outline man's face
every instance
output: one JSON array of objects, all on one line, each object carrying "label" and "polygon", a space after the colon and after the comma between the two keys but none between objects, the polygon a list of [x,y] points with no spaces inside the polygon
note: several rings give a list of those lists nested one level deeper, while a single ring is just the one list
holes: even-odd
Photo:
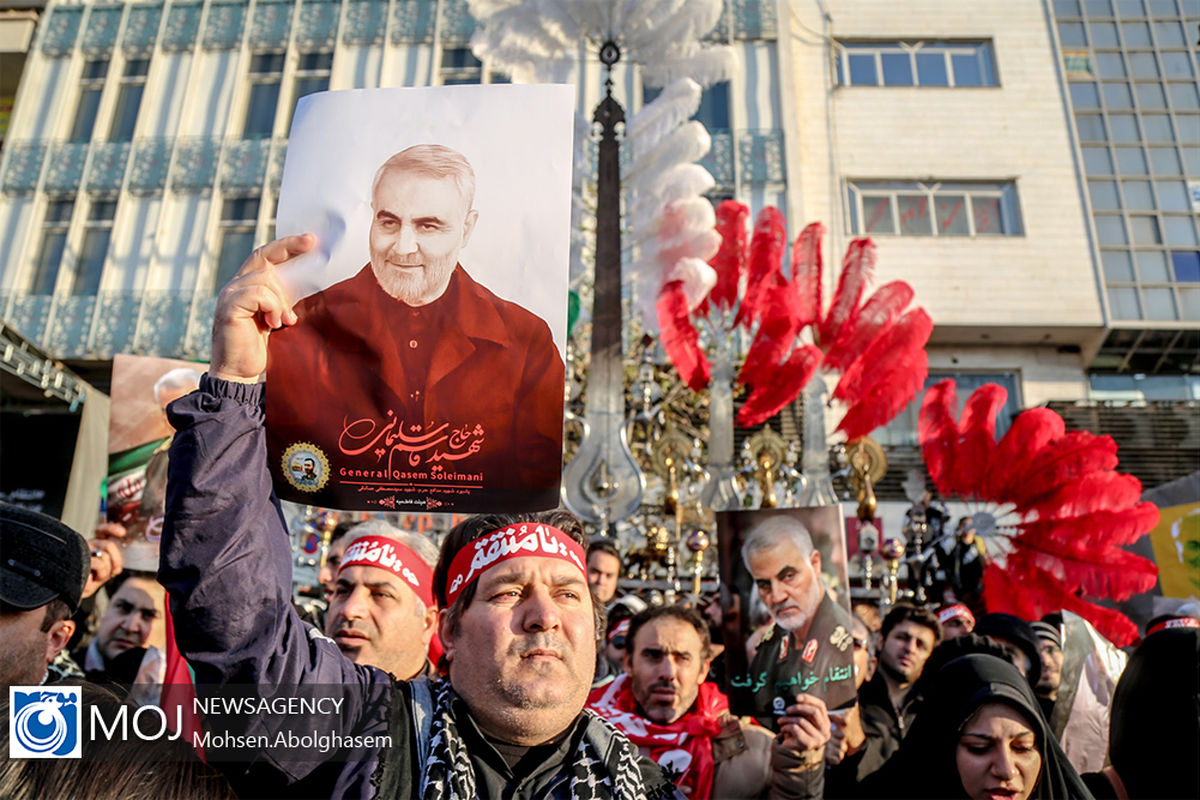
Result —
[{"label": "man's face", "polygon": [[875,658],[871,656],[869,644],[870,632],[862,623],[855,619],[852,628],[853,648],[853,660],[855,672],[856,689],[873,676],[875,665]]},{"label": "man's face", "polygon": [[602,603],[607,603],[612,600],[615,595],[621,566],[620,560],[612,555],[601,551],[594,551],[587,558],[588,574],[588,582]]},{"label": "man's face", "polygon": [[446,610],[439,614],[439,635],[450,663],[450,679],[455,690],[468,705],[484,733],[511,744],[538,745],[566,729],[583,708],[593,678],[596,654],[594,609],[584,574],[568,563],[555,558],[523,557],[504,561],[484,573],[478,580],[475,596],[459,618],[457,629],[452,630]]},{"label": "man's face", "polygon": [[973,626],[965,617],[957,616],[946,621],[943,625],[943,634],[945,639],[952,639],[967,635],[972,632]]},{"label": "man's face", "polygon": [[311,477],[315,474],[315,462],[310,459],[306,459],[304,462],[304,470],[306,476]]},{"label": "man's face", "polygon": [[820,577],[820,553],[814,549],[807,557],[791,539],[781,539],[778,543],[766,549],[748,554],[747,564],[760,596],[776,623],[785,629],[793,632],[806,630],[821,601],[823,589]]},{"label": "man's face", "polygon": [[39,685],[48,665],[64,647],[74,631],[74,622],[70,620],[55,622],[46,633],[41,630],[48,609],[44,606],[35,609],[22,611],[0,611],[0,640],[4,643],[0,650],[0,688],[12,685]]},{"label": "man's face", "polygon": [[919,677],[935,642],[934,632],[927,627],[906,619],[894,626],[883,643],[881,657],[881,665],[896,679],[902,683],[911,683]]},{"label": "man's face", "polygon": [[635,699],[647,718],[659,724],[671,724],[687,713],[696,701],[700,684],[707,678],[709,662],[701,651],[702,640],[693,626],[682,620],[670,617],[661,617],[641,626],[627,656],[626,669],[631,679],[631,689]]},{"label": "man's face", "polygon": [[462,248],[469,241],[478,213],[470,208],[452,178],[433,178],[406,172],[390,171],[381,176],[373,198],[373,215],[369,246],[372,269],[381,287],[391,296],[411,306],[425,305],[439,298],[446,289]]},{"label": "man's face", "polygon": [[1060,686],[1064,655],[1060,647],[1052,641],[1039,637],[1039,653],[1041,657],[1042,669],[1040,679],[1037,685],[1038,692],[1056,692]]},{"label": "man's face", "polygon": [[319,582],[327,594],[327,601],[331,599],[331,595],[334,589],[334,583],[341,560],[347,544],[347,537],[343,535],[329,545],[324,566],[320,567],[318,578]]},{"label": "man's face", "polygon": [[110,661],[131,648],[160,644],[163,634],[163,588],[156,582],[132,576],[124,582],[120,589],[112,598],[99,623],[96,637],[99,649],[106,661]]},{"label": "man's face", "polygon": [[425,664],[428,648],[436,622],[436,608],[425,608],[411,588],[398,576],[373,566],[350,566],[337,575],[326,619],[326,634],[332,638],[345,655],[357,663],[379,667],[401,679],[408,679],[416,675]]}]

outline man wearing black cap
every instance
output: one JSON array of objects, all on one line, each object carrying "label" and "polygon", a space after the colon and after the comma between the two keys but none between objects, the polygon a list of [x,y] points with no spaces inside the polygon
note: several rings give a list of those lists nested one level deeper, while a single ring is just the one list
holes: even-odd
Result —
[{"label": "man wearing black cap", "polygon": [[70,618],[78,607],[89,572],[89,550],[82,536],[51,517],[12,504],[0,503],[0,625],[0,686],[37,685],[44,681],[48,666],[63,649],[75,631],[75,622]]},{"label": "man wearing black cap", "polygon": [[1064,658],[1062,646],[1061,615],[1052,614],[1030,624],[1037,638],[1041,660],[1041,671],[1039,680],[1035,688],[1035,693],[1045,717],[1049,721],[1056,702],[1061,681]]}]

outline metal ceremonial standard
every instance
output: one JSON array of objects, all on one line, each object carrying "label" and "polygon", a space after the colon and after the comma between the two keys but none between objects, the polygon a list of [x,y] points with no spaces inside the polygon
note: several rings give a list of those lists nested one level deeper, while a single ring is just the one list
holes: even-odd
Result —
[{"label": "metal ceremonial standard", "polygon": [[615,522],[632,514],[640,504],[644,488],[644,477],[626,439],[622,340],[620,225],[620,167],[616,125],[625,123],[623,108],[612,96],[611,68],[621,55],[615,43],[605,42],[600,51],[600,58],[609,70],[605,97],[596,108],[593,121],[602,127],[598,151],[598,191],[595,278],[590,358],[582,442],[563,474],[563,501],[579,517],[596,524],[605,535],[615,534]]}]

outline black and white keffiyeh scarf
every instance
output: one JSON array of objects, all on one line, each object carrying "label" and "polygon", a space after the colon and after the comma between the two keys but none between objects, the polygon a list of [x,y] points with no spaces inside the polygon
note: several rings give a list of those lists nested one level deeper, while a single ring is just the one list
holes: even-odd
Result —
[{"label": "black and white keffiyeh scarf", "polygon": [[[628,740],[618,734],[607,722],[588,711],[587,730],[573,756],[567,758],[564,763],[570,770],[570,797],[574,800],[641,800],[647,796],[637,761],[639,752]],[[458,730],[451,707],[455,695],[448,681],[439,681],[433,687],[433,712],[430,733],[431,739],[421,787],[421,800],[474,800],[477,796],[475,772],[465,744]]]}]

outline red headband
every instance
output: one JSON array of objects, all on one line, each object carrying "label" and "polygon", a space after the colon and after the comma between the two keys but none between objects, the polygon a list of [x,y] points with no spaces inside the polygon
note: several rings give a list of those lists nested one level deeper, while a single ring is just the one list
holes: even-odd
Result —
[{"label": "red headband", "polygon": [[1192,617],[1179,617],[1162,621],[1148,629],[1146,635],[1147,636],[1165,629],[1184,628],[1200,628],[1200,621]]},{"label": "red headband", "polygon": [[417,596],[427,607],[434,605],[432,590],[432,570],[424,560],[410,548],[389,538],[381,536],[364,536],[354,540],[346,550],[338,569],[338,576],[348,567],[357,566],[373,567],[392,572],[406,581]]},{"label": "red headband", "polygon": [[448,574],[444,607],[451,607],[463,589],[496,564],[513,558],[536,557],[559,559],[577,567],[586,580],[585,551],[579,543],[557,528],[540,523],[520,523],[476,538],[463,547],[452,561]]},{"label": "red headband", "polygon": [[965,618],[972,627],[976,624],[976,620],[970,610],[964,604],[956,604],[947,607],[938,612],[937,616],[940,624],[944,625],[952,619],[959,617]]},{"label": "red headband", "polygon": [[625,636],[628,632],[630,625],[629,617],[618,622],[608,633],[606,639],[606,643],[611,643],[613,639],[619,636]]}]

